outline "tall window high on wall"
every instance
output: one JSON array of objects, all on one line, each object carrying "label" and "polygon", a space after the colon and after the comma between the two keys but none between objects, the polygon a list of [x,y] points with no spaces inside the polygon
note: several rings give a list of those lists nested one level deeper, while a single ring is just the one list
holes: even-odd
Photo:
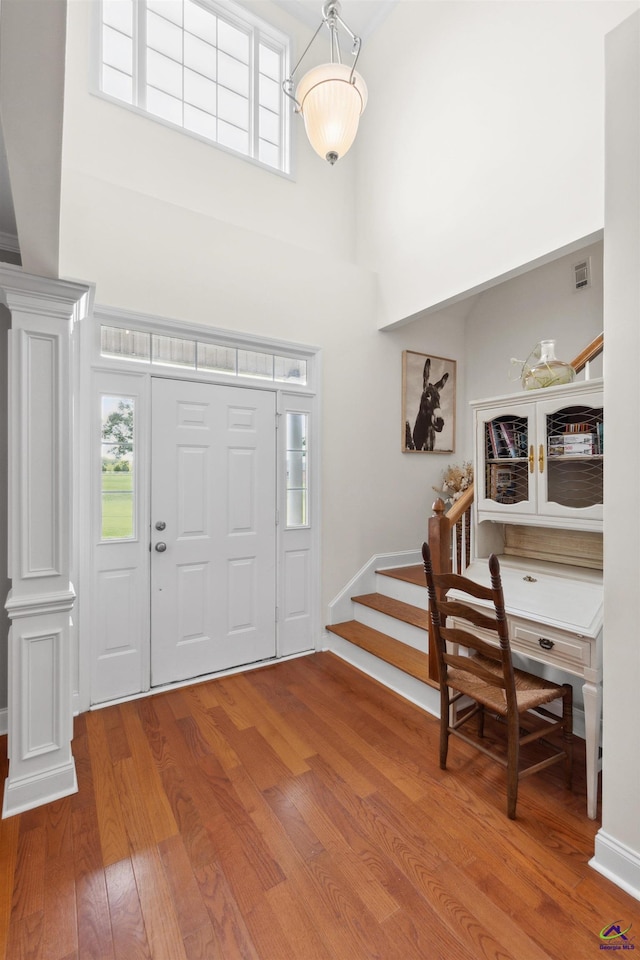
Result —
[{"label": "tall window high on wall", "polygon": [[218,4],[212,0],[100,0],[99,92],[157,119],[284,173],[289,171],[288,116],[280,83],[288,72],[289,38],[230,0]]}]

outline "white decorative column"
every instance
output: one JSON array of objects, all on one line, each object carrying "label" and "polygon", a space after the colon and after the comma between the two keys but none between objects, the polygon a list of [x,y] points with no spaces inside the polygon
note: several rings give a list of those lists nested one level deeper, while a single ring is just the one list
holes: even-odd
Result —
[{"label": "white decorative column", "polygon": [[7,265],[0,267],[0,292],[12,315],[9,345],[9,576],[12,586],[5,605],[10,619],[8,662],[8,736],[9,766],[2,814],[4,818],[77,791],[77,783],[71,745],[73,733],[70,617],[76,595],[70,580],[72,461],[72,378],[70,361],[72,325],[84,315],[90,298],[88,286],[30,276]]}]

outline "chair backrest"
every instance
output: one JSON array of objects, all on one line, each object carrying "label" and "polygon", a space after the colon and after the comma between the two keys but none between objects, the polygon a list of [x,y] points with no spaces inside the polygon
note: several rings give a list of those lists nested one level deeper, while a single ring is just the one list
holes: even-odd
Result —
[{"label": "chair backrest", "polygon": [[[498,557],[492,554],[488,562],[491,579],[491,587],[487,587],[461,575],[451,573],[435,574],[432,567],[429,546],[425,541],[422,551],[429,598],[429,606],[438,663],[440,682],[446,684],[449,667],[461,669],[476,676],[484,682],[504,690],[508,707],[515,706],[515,684]],[[494,661],[502,669],[494,672],[468,656],[462,656],[447,650],[447,641],[464,647]],[[496,635],[496,645],[487,642],[473,633],[460,627],[446,627],[447,617],[454,617],[465,621],[483,630]],[[492,602],[492,607],[487,614],[480,612],[459,599],[448,599],[445,594],[451,588],[469,597]]]}]

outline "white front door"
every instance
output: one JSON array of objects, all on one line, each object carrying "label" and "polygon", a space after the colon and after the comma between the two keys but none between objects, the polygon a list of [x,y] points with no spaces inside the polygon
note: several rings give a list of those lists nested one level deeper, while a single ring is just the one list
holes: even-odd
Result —
[{"label": "white front door", "polygon": [[276,604],[276,410],[274,393],[251,389],[153,378],[152,385],[151,528],[151,685],[155,686],[274,657],[276,652],[275,616]]}]

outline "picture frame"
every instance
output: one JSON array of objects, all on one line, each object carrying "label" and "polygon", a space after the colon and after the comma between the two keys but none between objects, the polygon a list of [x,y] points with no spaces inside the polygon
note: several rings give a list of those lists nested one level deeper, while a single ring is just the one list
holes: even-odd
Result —
[{"label": "picture frame", "polygon": [[410,350],[403,350],[402,355],[402,453],[453,453],[455,449],[456,393],[456,360]]}]

